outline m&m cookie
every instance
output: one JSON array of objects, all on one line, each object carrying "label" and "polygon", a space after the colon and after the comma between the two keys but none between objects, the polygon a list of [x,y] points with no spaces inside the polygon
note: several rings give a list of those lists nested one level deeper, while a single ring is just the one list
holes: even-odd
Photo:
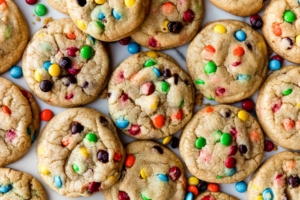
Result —
[{"label": "m&m cookie", "polygon": [[238,200],[238,199],[230,195],[224,193],[218,192],[205,192],[203,193],[202,193],[195,197],[194,200]]},{"label": "m&m cookie", "polygon": [[300,58],[299,54],[300,50],[300,31],[298,27],[300,23],[299,16],[300,18],[300,6],[298,0],[271,0],[264,13],[263,18],[263,22],[264,24],[262,30],[265,38],[272,50],[284,58],[291,62],[300,64]]},{"label": "m&m cookie", "polygon": [[289,152],[285,151],[277,154],[269,159],[256,171],[248,185],[247,195],[248,199],[263,200],[289,199],[299,199],[300,197],[299,191],[300,181],[300,175],[299,171],[300,167],[300,154],[295,152]]},{"label": "m&m cookie", "polygon": [[179,147],[180,153],[190,173],[202,180],[214,183],[232,183],[244,180],[247,177],[259,166],[264,154],[264,137],[259,125],[249,113],[242,109],[227,105],[219,105],[215,106],[209,106],[205,107],[196,113],[191,120],[185,127],[181,136]]},{"label": "m&m cookie", "polygon": [[15,64],[16,64],[21,57],[29,38],[28,28],[25,20],[13,0],[0,0],[0,74],[5,72]]},{"label": "m&m cookie", "polygon": [[36,149],[37,151],[38,171],[43,181],[52,189],[58,193],[65,196],[70,197],[90,196],[95,193],[109,188],[117,182],[121,174],[122,166],[126,155],[122,144],[119,139],[112,122],[107,117],[95,110],[87,108],[74,108],[65,111],[55,116],[44,128],[38,140]]},{"label": "m&m cookie", "polygon": [[297,150],[300,150],[300,137],[299,139],[300,131],[300,118],[299,114],[300,108],[300,101],[299,97],[300,93],[299,82],[300,70],[299,66],[289,66],[281,68],[283,69],[274,72],[267,78],[264,84],[260,90],[257,98],[256,111],[258,119],[266,135],[279,145],[285,148]]},{"label": "m&m cookie", "polygon": [[118,128],[131,137],[142,139],[147,139],[162,138],[173,134],[180,130],[189,120],[192,116],[194,103],[194,89],[191,81],[189,77],[176,63],[171,57],[159,52],[150,51],[136,54],[123,61],[113,72],[108,84],[108,103],[110,115]]},{"label": "m&m cookie", "polygon": [[145,200],[158,199],[162,200],[179,199],[184,199],[185,195],[186,179],[183,166],[179,159],[172,151],[160,144],[150,141],[135,141],[126,145],[126,153],[127,153],[121,178],[120,177],[119,182],[107,190],[103,191],[105,199],[114,200],[120,200],[141,199]]},{"label": "m&m cookie", "polygon": [[195,86],[204,96],[210,100],[214,100],[220,103],[233,103],[252,96],[262,83],[267,73],[268,67],[268,55],[266,43],[261,35],[245,23],[233,20],[222,20],[209,23],[205,26],[189,45],[187,53],[187,67]]},{"label": "m&m cookie", "polygon": [[73,107],[83,105],[95,100],[104,89],[108,80],[109,66],[109,61],[108,56],[101,42],[86,34],[79,30],[70,19],[61,19],[53,21],[36,32],[25,50],[22,61],[22,65],[24,77],[29,87],[34,94],[43,101],[51,105],[62,107]]},{"label": "m&m cookie", "polygon": [[133,31],[139,27],[144,20],[148,12],[149,8],[149,4],[150,0],[68,0],[67,3],[69,15],[79,29],[89,34],[95,38],[100,40],[109,42],[116,41],[131,35]]},{"label": "m&m cookie", "polygon": [[189,0],[179,1],[171,0],[169,1],[151,1],[148,15],[142,25],[135,31],[131,37],[138,43],[148,48],[157,50],[174,48],[185,44],[189,42],[196,34],[199,28],[202,21],[204,9],[203,0]]}]

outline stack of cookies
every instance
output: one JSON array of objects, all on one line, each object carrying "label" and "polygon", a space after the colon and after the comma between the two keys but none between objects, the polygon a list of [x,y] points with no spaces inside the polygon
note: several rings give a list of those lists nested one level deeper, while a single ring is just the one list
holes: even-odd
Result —
[{"label": "stack of cookies", "polygon": [[[52,21],[40,29],[28,40],[28,28],[22,15],[12,0],[0,0],[0,73],[4,73],[22,57],[22,72],[29,88],[38,99],[51,106],[69,108],[51,119],[39,135],[40,119],[39,107],[31,93],[0,76],[0,119],[1,147],[0,168],[17,161],[24,156],[36,138],[37,169],[42,181],[55,192],[66,197],[87,197],[101,191],[107,200],[233,200],[237,198],[219,191],[219,184],[235,184],[237,192],[246,192],[250,200],[299,199],[300,173],[299,154],[291,151],[281,152],[261,165],[265,149],[270,150],[265,140],[265,135],[281,147],[299,151],[300,115],[299,82],[300,70],[298,66],[281,67],[283,59],[300,64],[298,53],[300,44],[300,33],[298,27],[299,2],[295,0],[270,0],[262,19],[257,14],[268,1],[232,1],[210,0],[214,5],[234,15],[251,17],[252,27],[241,21],[224,19],[207,23],[200,29],[204,11],[203,1],[189,0],[180,1],[116,0],[47,0],[52,7],[71,17]],[[8,168],[0,169],[0,199],[46,199],[46,194],[42,185],[32,175]],[[112,71],[109,61],[118,55],[110,58],[103,42],[114,42],[129,37],[150,51],[136,53],[124,60]],[[186,65],[188,73],[171,57],[157,50],[171,49],[188,43]],[[85,106],[99,98],[107,95],[107,107],[110,117]],[[217,105],[207,104],[194,114],[195,96],[202,96]],[[179,147],[180,157],[165,146],[171,139],[173,148]],[[279,55],[269,60],[268,44]],[[129,135],[134,141],[126,145],[121,139]],[[255,112],[252,98],[259,88]],[[230,105],[242,101],[243,109]],[[244,181],[254,172],[248,186]],[[262,28],[263,36],[254,29]],[[267,76],[269,68],[276,71]],[[194,175],[187,180],[186,172]],[[182,131],[179,141],[175,135]],[[163,139],[163,144],[154,140]]]}]

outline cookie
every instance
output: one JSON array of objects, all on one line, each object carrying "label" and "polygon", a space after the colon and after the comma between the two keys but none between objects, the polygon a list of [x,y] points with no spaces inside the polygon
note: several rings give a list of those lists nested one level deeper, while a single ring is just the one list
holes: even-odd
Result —
[{"label": "cookie", "polygon": [[249,113],[239,108],[227,105],[219,105],[215,106],[209,106],[205,107],[196,113],[184,129],[180,139],[179,150],[182,157],[190,173],[200,179],[208,182],[221,183],[233,183],[243,180],[251,174],[259,165],[264,155],[264,137],[259,125]]},{"label": "cookie", "polygon": [[194,89],[191,81],[189,77],[176,63],[172,58],[164,54],[157,52],[150,51],[136,54],[123,61],[113,72],[108,84],[108,105],[110,114],[117,127],[131,137],[142,139],[153,139],[162,138],[173,134],[180,130],[189,120],[192,116],[194,103]]},{"label": "cookie", "polygon": [[95,100],[104,89],[108,78],[109,70],[109,61],[108,56],[101,42],[85,34],[76,27],[70,19],[60,19],[49,23],[48,25],[36,32],[27,47],[23,55],[22,64],[24,77],[29,87],[34,94],[43,101],[53,106],[66,107],[73,107],[83,105]]},{"label": "cookie", "polygon": [[138,43],[148,48],[157,50],[168,49],[180,46],[185,44],[192,40],[198,31],[203,18],[204,6],[202,0],[194,0],[176,1],[172,0],[172,1],[163,2],[159,1],[151,1],[149,13],[142,25],[133,33],[131,37]]},{"label": "cookie", "polygon": [[0,129],[0,167],[7,165],[16,161],[23,157],[30,147],[34,137],[34,133],[37,131],[39,123],[33,121],[33,114],[39,116],[37,104],[30,103],[22,93],[19,87],[15,85],[11,82],[4,78],[0,78],[0,108],[1,106],[0,115],[0,122],[1,120]]},{"label": "cookie", "polygon": [[52,7],[60,12],[61,12],[68,15],[67,5],[67,1],[65,0],[47,0],[47,1],[51,7]]},{"label": "cookie", "polygon": [[196,88],[207,98],[222,103],[233,103],[252,96],[262,83],[267,73],[268,67],[268,56],[267,47],[262,36],[245,23],[234,20],[222,20],[213,22],[207,24],[193,40],[189,45],[186,58],[187,62],[187,68]]},{"label": "cookie", "polygon": [[110,42],[119,40],[132,34],[133,31],[139,27],[144,20],[148,12],[150,0],[84,0],[68,0],[67,2],[68,9],[70,16],[79,29],[102,41]]},{"label": "cookie", "polygon": [[1,74],[7,71],[12,65],[16,64],[21,57],[29,38],[28,28],[26,22],[15,3],[11,0],[1,0],[0,3],[0,61],[1,59],[0,74]]},{"label": "cookie", "polygon": [[266,200],[285,199],[299,199],[300,197],[299,191],[300,179],[299,180],[300,172],[299,174],[300,166],[300,154],[295,152],[289,152],[285,151],[277,154],[267,160],[259,169],[254,175],[248,185],[247,195],[248,199],[262,199]]},{"label": "cookie", "polygon": [[200,195],[196,196],[194,200],[238,200],[238,199],[230,195],[224,193],[218,192],[206,192],[202,193]]},{"label": "cookie", "polygon": [[291,62],[300,64],[300,58],[299,54],[300,48],[300,36],[297,28],[300,21],[297,19],[300,14],[300,9],[299,2],[295,0],[272,0],[269,4],[265,10],[263,17],[263,29],[262,27],[263,34],[268,44],[272,49],[275,52],[284,58]]},{"label": "cookie", "polygon": [[40,183],[39,181],[29,174],[19,171],[8,168],[0,168],[0,196],[1,200],[22,200],[26,199],[31,200],[46,200],[46,193],[43,187]]},{"label": "cookie", "polygon": [[257,116],[260,123],[266,135],[279,145],[285,148],[297,150],[300,150],[299,142],[300,142],[299,136],[300,134],[300,124],[299,117],[298,113],[300,108],[300,103],[299,98],[300,90],[298,85],[299,83],[300,70],[299,66],[290,66],[280,69],[282,70],[275,71],[267,78],[264,84],[260,90],[257,98],[256,109]]},{"label": "cookie", "polygon": [[126,146],[126,151],[127,155],[125,161],[123,172],[119,182],[107,190],[103,191],[105,199],[116,200],[141,199],[145,200],[150,199],[168,200],[173,199],[184,199],[185,195],[186,179],[183,166],[178,157],[171,151],[162,145],[151,141],[134,141]]},{"label": "cookie", "polygon": [[95,110],[87,108],[74,108],[62,112],[54,117],[44,128],[37,142],[37,149],[38,171],[43,181],[53,190],[62,195],[69,197],[89,196],[99,191],[107,189],[116,183],[121,173],[122,167],[125,157],[125,152],[122,144],[119,139],[113,124],[106,116]]},{"label": "cookie", "polygon": [[238,0],[240,1],[234,0],[210,0],[210,2],[219,8],[234,15],[241,16],[249,16],[258,13],[263,7],[267,2],[267,0]]}]

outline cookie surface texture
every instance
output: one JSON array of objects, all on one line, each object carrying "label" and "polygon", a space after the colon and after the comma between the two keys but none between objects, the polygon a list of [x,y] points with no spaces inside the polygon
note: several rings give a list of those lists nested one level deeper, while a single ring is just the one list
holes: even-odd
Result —
[{"label": "cookie surface texture", "polygon": [[33,133],[37,131],[39,123],[33,121],[33,114],[40,115],[36,111],[38,108],[36,104],[32,107],[30,103],[22,93],[19,88],[11,82],[4,78],[0,78],[0,104],[1,108],[0,113],[0,122],[1,120],[0,129],[0,165],[1,167],[11,163],[23,157],[30,147],[34,137]]},{"label": "cookie surface texture", "polygon": [[271,138],[274,142],[283,147],[289,149],[300,150],[299,142],[300,142],[299,136],[300,132],[300,123],[298,114],[300,107],[300,102],[298,97],[300,93],[299,85],[300,68],[297,66],[288,66],[281,68],[283,69],[274,72],[267,78],[264,84],[260,90],[257,100],[256,108],[256,112],[260,123],[266,135]]},{"label": "cookie surface texture", "polygon": [[109,189],[104,191],[103,191],[105,199],[114,200],[124,199],[158,199],[162,200],[179,199],[184,199],[185,193],[186,177],[185,179],[184,169],[178,157],[171,151],[162,145],[151,141],[134,141],[126,146],[126,150],[127,156],[125,160],[125,164],[122,176],[118,183]]},{"label": "cookie surface texture", "polygon": [[245,23],[233,20],[221,20],[213,22],[207,24],[193,40],[188,47],[187,56],[187,67],[196,88],[207,98],[222,103],[233,103],[249,97],[260,87],[267,73],[268,67],[268,58],[267,47],[262,36]]},{"label": "cookie surface texture", "polygon": [[194,93],[194,89],[191,81],[189,77],[176,63],[172,58],[164,54],[152,51],[135,54],[124,61],[114,70],[108,85],[108,104],[110,114],[117,127],[129,136],[141,139],[162,138],[173,134],[180,130],[190,119],[193,111]]},{"label": "cookie surface texture", "polygon": [[255,14],[261,10],[267,1],[268,0],[210,0],[211,3],[223,10],[232,14],[240,16],[249,16]]},{"label": "cookie surface texture", "polygon": [[67,4],[67,0],[47,0],[47,1],[50,5],[52,7],[60,12],[61,12],[68,15]]},{"label": "cookie surface texture", "polygon": [[22,200],[26,199],[31,200],[46,200],[46,193],[43,187],[40,183],[39,181],[29,174],[19,171],[7,168],[0,168],[0,190],[1,188],[0,196],[1,200]]},{"label": "cookie surface texture", "polygon": [[65,111],[55,116],[44,128],[38,140],[37,149],[38,169],[42,179],[51,189],[62,195],[69,197],[89,196],[99,191],[105,190],[115,184],[120,175],[125,156],[125,152],[123,146],[118,137],[115,129],[112,123],[107,117],[95,110],[87,108],[74,108]]},{"label": "cookie surface texture", "polygon": [[267,160],[259,169],[253,176],[251,180],[248,185],[247,195],[248,199],[299,199],[300,195],[298,191],[299,187],[299,180],[300,172],[299,174],[300,164],[300,154],[295,152],[289,152],[285,151],[277,154]]},{"label": "cookie surface texture", "polygon": [[18,62],[22,55],[23,51],[25,48],[29,38],[27,24],[25,20],[20,12],[18,8],[12,0],[2,0],[0,3],[0,61],[1,59],[0,74],[1,74],[7,71],[11,67]]},{"label": "cookie surface texture", "polygon": [[218,192],[205,192],[203,193],[202,193],[195,197],[195,200],[238,200],[238,199],[230,195],[224,193]]},{"label": "cookie surface texture", "polygon": [[104,89],[108,78],[109,68],[109,60],[106,51],[100,41],[96,40],[80,31],[73,23],[70,19],[60,19],[50,23],[45,27],[36,32],[26,49],[23,56],[22,64],[24,77],[29,87],[34,94],[43,101],[53,106],[66,107],[73,107],[83,105],[95,100]]},{"label": "cookie surface texture", "polygon": [[208,182],[221,183],[233,183],[243,180],[251,174],[259,165],[264,155],[264,137],[259,125],[251,115],[244,110],[239,108],[227,105],[218,105],[216,106],[207,106],[196,113],[184,129],[180,139],[179,150],[184,162],[185,162],[190,173],[200,179]]},{"label": "cookie surface texture", "polygon": [[262,30],[265,38],[272,50],[284,58],[291,62],[300,64],[300,58],[299,54],[300,50],[300,33],[297,27],[299,23],[300,10],[300,6],[298,1],[294,0],[272,0],[267,7],[262,18],[263,20],[263,26]]},{"label": "cookie surface texture", "polygon": [[151,1],[149,13],[147,17],[141,26],[135,31],[131,37],[138,43],[148,48],[157,50],[168,49],[180,46],[185,44],[189,42],[196,34],[200,27],[201,21],[202,23],[204,5],[202,0],[194,0],[178,1],[172,0],[163,3],[160,1]]},{"label": "cookie surface texture", "polygon": [[138,27],[139,27],[144,20],[148,12],[150,0],[85,0],[69,0],[67,4],[70,16],[78,28],[94,37],[99,40],[108,42],[115,41],[119,40],[128,36]]}]

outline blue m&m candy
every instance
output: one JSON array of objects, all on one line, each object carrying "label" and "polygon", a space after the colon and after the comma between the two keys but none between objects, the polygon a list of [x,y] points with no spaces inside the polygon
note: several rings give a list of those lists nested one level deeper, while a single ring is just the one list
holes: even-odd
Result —
[{"label": "blue m&m candy", "polygon": [[247,37],[245,32],[241,30],[237,31],[236,31],[234,35],[237,40],[241,42],[245,41]]}]

